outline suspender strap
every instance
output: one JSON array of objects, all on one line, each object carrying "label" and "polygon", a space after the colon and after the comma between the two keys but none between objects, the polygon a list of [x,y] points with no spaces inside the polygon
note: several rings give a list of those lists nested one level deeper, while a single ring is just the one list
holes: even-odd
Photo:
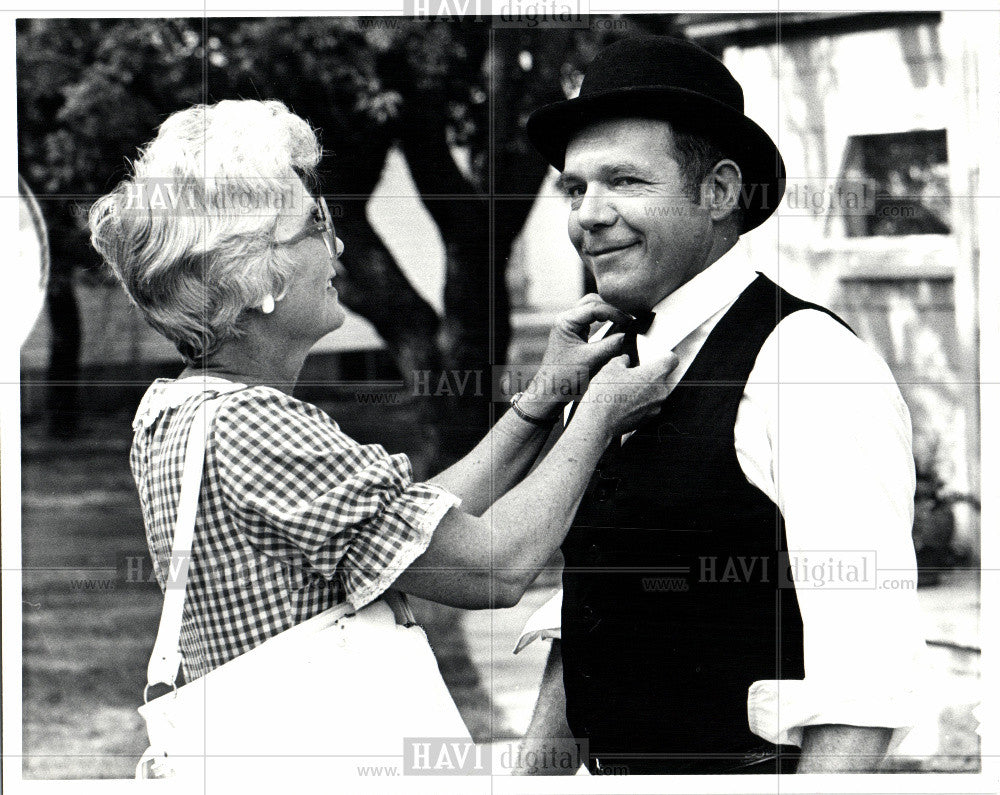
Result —
[{"label": "suspender strap", "polygon": [[176,687],[176,680],[182,657],[179,646],[179,641],[201,483],[204,465],[206,443],[216,412],[227,395],[221,397],[206,399],[197,409],[191,424],[186,446],[180,493],[169,566],[166,576],[164,603],[156,639],[147,670],[147,695],[150,686],[160,683]]}]

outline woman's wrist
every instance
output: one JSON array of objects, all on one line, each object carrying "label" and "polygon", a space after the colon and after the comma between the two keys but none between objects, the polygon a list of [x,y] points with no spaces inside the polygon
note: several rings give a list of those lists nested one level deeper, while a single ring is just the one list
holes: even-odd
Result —
[{"label": "woman's wrist", "polygon": [[559,410],[562,404],[556,402],[549,397],[528,389],[515,395],[511,401],[512,407],[516,414],[528,422],[541,425],[549,425],[557,419]]},{"label": "woman's wrist", "polygon": [[567,403],[579,398],[586,384],[587,370],[571,366],[547,365],[543,363],[540,368],[526,385],[524,392],[526,401],[529,398],[536,411],[546,411],[554,415]]},{"label": "woman's wrist", "polygon": [[560,400],[552,379],[546,372],[545,365],[532,377],[525,387],[518,401],[518,406],[532,416],[548,420],[556,417],[564,401]]},{"label": "woman's wrist", "polygon": [[569,427],[578,430],[587,437],[597,437],[600,441],[602,451],[617,435],[605,404],[589,400],[584,396],[578,403]]}]

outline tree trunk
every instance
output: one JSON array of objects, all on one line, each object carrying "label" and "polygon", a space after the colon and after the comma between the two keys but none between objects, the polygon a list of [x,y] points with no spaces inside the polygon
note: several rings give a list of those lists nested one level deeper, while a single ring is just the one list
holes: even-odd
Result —
[{"label": "tree trunk", "polygon": [[[503,284],[503,297],[507,299],[506,272],[512,248],[535,202],[549,166],[530,144],[525,131],[527,117],[535,108],[564,98],[559,80],[560,69],[571,40],[568,30],[527,31],[523,29],[497,29],[486,65],[491,93],[492,129],[485,143],[490,149],[492,171],[491,180],[494,199],[494,250],[496,279]],[[503,305],[505,344],[510,339],[509,302]],[[521,62],[521,55],[531,57],[529,62]]]},{"label": "tree trunk", "polygon": [[52,437],[66,439],[74,437],[78,431],[80,358],[82,335],[79,309],[73,282],[74,269],[73,263],[55,255],[52,260],[52,268],[46,291],[46,309],[51,329],[47,383],[46,405],[49,433]]},{"label": "tree trunk", "polygon": [[413,87],[405,99],[405,110],[400,125],[400,143],[423,202],[444,239],[446,276],[442,341],[443,372],[434,391],[448,419],[442,434],[442,464],[467,452],[491,425],[491,364],[504,361],[509,335],[506,285],[491,258],[491,204],[460,171],[449,149],[447,133],[447,105],[444,92],[436,87]]},{"label": "tree trunk", "polygon": [[422,430],[421,457],[435,467],[440,457],[439,429],[442,425],[441,402],[426,394],[421,397],[417,386],[440,372],[442,364],[437,339],[440,323],[436,312],[413,287],[367,217],[366,204],[381,175],[390,143],[390,138],[362,140],[345,132],[335,136],[337,156],[332,166],[331,185],[337,192],[327,196],[336,229],[346,243],[343,264],[347,274],[339,286],[341,298],[345,305],[372,323],[392,354],[409,394],[419,396],[419,424]]}]

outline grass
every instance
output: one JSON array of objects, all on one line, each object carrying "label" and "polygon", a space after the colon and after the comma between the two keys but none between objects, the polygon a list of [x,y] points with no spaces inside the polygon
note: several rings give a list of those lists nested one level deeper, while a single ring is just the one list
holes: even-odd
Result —
[{"label": "grass", "polygon": [[140,702],[146,666],[156,628],[161,599],[158,588],[131,586],[100,593],[88,592],[70,584],[66,575],[28,572],[24,579],[23,650],[24,749],[23,772],[24,778],[56,778],[129,777],[145,746],[144,728],[136,709]]}]

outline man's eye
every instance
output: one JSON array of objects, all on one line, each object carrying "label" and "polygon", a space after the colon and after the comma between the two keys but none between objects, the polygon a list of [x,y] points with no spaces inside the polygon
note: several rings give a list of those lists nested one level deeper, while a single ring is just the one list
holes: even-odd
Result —
[{"label": "man's eye", "polygon": [[565,188],[565,194],[570,198],[579,198],[583,196],[585,192],[585,188],[583,185],[576,184],[570,185]]},{"label": "man's eye", "polygon": [[632,176],[620,176],[613,178],[612,185],[616,187],[623,187],[637,184],[642,181]]}]

